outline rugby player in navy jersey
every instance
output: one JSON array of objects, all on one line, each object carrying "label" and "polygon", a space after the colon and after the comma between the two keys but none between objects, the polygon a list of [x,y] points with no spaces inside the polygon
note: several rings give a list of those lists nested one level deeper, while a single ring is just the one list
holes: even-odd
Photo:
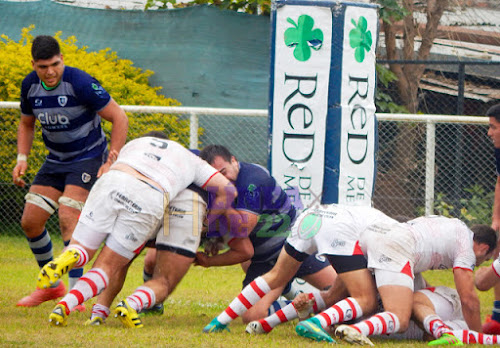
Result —
[{"label": "rugby player in navy jersey", "polygon": [[[221,145],[207,145],[199,155],[234,184],[238,192],[238,197],[234,203],[234,207],[243,218],[240,225],[246,232],[243,236],[226,233],[224,238],[230,248],[225,252],[211,256],[201,252],[197,253],[197,264],[205,267],[229,265],[243,263],[247,266],[243,287],[247,286],[256,278],[272,269],[285,242],[291,224],[296,220],[296,209],[287,194],[277,183],[267,170],[260,165],[237,161],[228,149]],[[318,289],[324,289],[332,284],[336,277],[335,271],[326,260],[320,260],[312,254],[304,263],[297,273],[297,277],[303,278]],[[286,290],[284,286],[271,291],[254,306],[241,317],[245,323],[267,316],[269,306]],[[233,221],[228,223],[232,225]]]},{"label": "rugby player in navy jersey", "polygon": [[[128,125],[128,120],[125,113],[96,79],[81,70],[65,65],[57,39],[42,34],[33,40],[31,51],[33,71],[23,79],[21,90],[21,114],[17,138],[17,163],[13,171],[13,181],[17,186],[25,187],[26,183],[23,179],[28,167],[28,160],[34,137],[36,120],[40,123],[44,143],[48,151],[48,156],[32,182],[27,195],[21,225],[31,249],[40,268],[53,259],[53,251],[51,239],[46,227],[46,222],[53,213],[58,211],[61,234],[65,244],[69,242],[84,203],[93,184],[100,175],[107,172],[126,140]],[[46,301],[63,296],[66,292],[64,284],[58,280],[50,289],[38,289],[18,302],[18,306],[36,306]],[[112,130],[109,151],[105,135],[101,127],[101,118],[112,123]],[[82,274],[82,269],[74,269],[70,274],[70,288]]]}]

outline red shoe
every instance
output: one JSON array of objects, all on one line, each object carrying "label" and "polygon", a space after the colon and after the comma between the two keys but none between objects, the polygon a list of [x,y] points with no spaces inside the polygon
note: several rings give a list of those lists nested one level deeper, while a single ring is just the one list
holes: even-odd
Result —
[{"label": "red shoe", "polygon": [[500,322],[492,319],[490,318],[488,321],[488,317],[482,327],[482,329],[483,333],[487,334],[496,335],[500,335]]},{"label": "red shoe", "polygon": [[17,306],[30,307],[34,307],[39,305],[44,302],[56,299],[65,295],[66,293],[66,288],[63,282],[60,282],[58,286],[53,288],[41,289],[37,289],[31,294],[21,299],[17,304]]},{"label": "red shoe", "polygon": [[71,312],[85,312],[86,308],[84,304],[79,304],[81,305],[78,305],[71,310]]}]

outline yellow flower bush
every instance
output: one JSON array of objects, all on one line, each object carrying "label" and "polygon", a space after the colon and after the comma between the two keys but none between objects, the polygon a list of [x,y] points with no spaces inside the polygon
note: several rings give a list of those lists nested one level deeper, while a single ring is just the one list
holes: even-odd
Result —
[{"label": "yellow flower bush", "polygon": [[[59,41],[65,64],[85,71],[96,78],[117,102],[122,105],[141,105],[174,106],[181,105],[178,101],[159,94],[161,87],[154,87],[149,85],[149,78],[154,72],[134,67],[132,61],[118,58],[117,54],[108,48],[95,52],[88,52],[86,46],[78,47],[76,36],[71,36],[64,40],[61,39],[61,31],[53,36]],[[17,42],[4,35],[0,35],[0,101],[19,101],[21,84],[25,76],[32,71],[31,60],[31,44],[34,37],[31,33],[35,26],[31,26],[23,29],[21,39]],[[189,120],[180,120],[177,116],[162,114],[128,114],[129,120],[129,131],[128,138],[132,139],[151,130],[158,130],[165,131],[171,139],[180,142],[187,147],[189,143]],[[0,160],[4,169],[1,174],[1,182],[12,182],[11,171],[15,165],[17,153],[16,140],[17,127],[20,115],[18,110],[12,110],[0,109],[0,120],[2,135],[0,143]],[[37,122],[37,128],[34,142],[28,161],[29,165],[27,178],[30,183],[44,160],[47,152],[42,141],[41,130]],[[103,122],[103,129],[109,137],[111,126],[110,122]]]}]

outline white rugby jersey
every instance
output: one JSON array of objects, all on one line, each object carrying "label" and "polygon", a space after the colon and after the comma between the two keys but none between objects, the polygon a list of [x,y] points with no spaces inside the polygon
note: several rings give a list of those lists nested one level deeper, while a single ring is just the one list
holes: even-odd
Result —
[{"label": "white rugby jersey", "polygon": [[473,233],[461,220],[454,218],[449,218],[442,216],[431,216],[427,217],[420,217],[405,223],[410,227],[408,229],[415,239],[415,257],[414,274],[428,270],[435,269],[441,269],[460,268],[473,270],[476,262],[475,255],[473,249]]},{"label": "white rugby jersey", "polygon": [[369,225],[381,223],[387,224],[396,223],[398,222],[396,220],[388,216],[382,212],[374,208],[366,206],[345,206],[341,206],[348,211],[352,215],[356,225],[356,229],[358,233],[356,237],[358,239],[360,235]]},{"label": "white rugby jersey", "polygon": [[121,150],[117,159],[116,163],[123,163],[133,168],[142,174],[158,183],[169,195],[170,200],[174,198],[180,191],[186,188],[193,183],[198,186],[204,188],[210,178],[217,173],[216,169],[184,147],[175,141],[151,137],[141,137],[128,142]]}]

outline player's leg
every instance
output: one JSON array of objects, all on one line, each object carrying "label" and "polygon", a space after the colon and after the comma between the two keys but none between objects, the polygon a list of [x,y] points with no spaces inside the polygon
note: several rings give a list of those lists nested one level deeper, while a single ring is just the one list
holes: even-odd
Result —
[{"label": "player's leg", "polygon": [[157,257],[155,270],[152,279],[140,286],[129,296],[118,304],[115,310],[115,316],[119,317],[125,326],[131,328],[138,328],[143,326],[141,319],[137,316],[129,314],[131,309],[133,313],[140,313],[142,310],[150,308],[158,303],[163,303],[166,299],[174,290],[183,277],[189,269],[194,259],[194,255],[186,256],[174,252],[162,250],[157,250]]},{"label": "player's leg", "polygon": [[[415,292],[412,314],[414,319],[425,332],[435,339],[440,337],[445,333],[451,333],[451,329],[445,323],[446,320],[455,320],[452,315],[454,311],[453,306],[454,301],[452,296],[444,296],[440,294],[439,289],[445,287],[437,287],[439,288],[424,289]],[[458,295],[454,289],[449,289],[454,291],[456,297],[459,298]],[[462,312],[457,310],[455,312],[460,313]],[[458,303],[458,307],[460,307],[460,303]],[[463,319],[462,315],[460,319]]]},{"label": "player's leg", "polygon": [[[64,178],[64,191],[62,195],[58,200],[59,206],[59,212],[58,210],[60,229],[66,247],[69,243],[73,232],[77,223],[85,202],[93,185],[94,185],[97,179],[97,173],[102,163],[102,156],[78,162],[60,169]],[[73,268],[68,275],[68,281],[70,290],[83,273],[83,268]],[[84,310],[83,305],[79,310]]]},{"label": "player's leg", "polygon": [[[150,248],[149,246],[144,257],[143,278],[144,283],[152,279],[156,262],[157,253],[156,248],[153,244]],[[158,302],[151,307],[147,309],[143,309],[140,313],[141,316],[148,315],[162,315],[164,312],[164,305],[162,302]]]},{"label": "player's leg", "polygon": [[309,293],[299,293],[295,299],[289,304],[275,312],[265,318],[252,322],[247,325],[246,332],[253,334],[269,333],[274,328],[278,325],[292,320],[298,318],[301,320],[306,320],[311,313],[320,313],[328,306],[332,305],[348,296],[348,294],[341,280],[337,277],[335,280],[335,285],[324,291],[314,290]]},{"label": "player's leg", "polygon": [[276,289],[285,285],[291,280],[299,268],[302,262],[289,255],[290,248],[286,244],[282,250],[274,267],[268,272],[252,281],[249,285],[245,286],[241,293],[234,299],[224,311],[215,318],[202,330],[207,333],[223,331],[231,321],[242,315],[273,289]]},{"label": "player's leg", "polygon": [[148,280],[133,293],[124,300],[122,306],[117,306],[116,310],[124,324],[129,327],[141,327],[143,322],[138,318],[123,314],[129,314],[128,309],[124,309],[127,313],[122,312],[123,307],[128,307],[137,313],[147,310],[158,304],[162,304],[187,272],[193,261],[200,243],[203,220],[206,214],[206,203],[202,196],[193,190],[185,189],[178,194],[170,203],[169,213],[165,215],[161,226],[156,233],[155,247],[148,250],[145,260],[145,270],[152,273],[152,277]]},{"label": "player's leg", "polygon": [[113,301],[118,294],[121,290],[125,281],[127,272],[131,262],[129,262],[128,266],[117,270],[111,274],[111,279],[110,279],[107,287],[98,295],[96,303],[93,305],[91,315],[89,319],[84,324],[90,326],[95,326],[104,324],[111,311],[110,310]]},{"label": "player's leg", "polygon": [[336,336],[345,340],[351,343],[372,345],[371,341],[366,337],[373,335],[381,335],[407,331],[409,324],[413,303],[413,280],[411,276],[403,273],[398,273],[377,269],[375,269],[375,275],[377,282],[377,288],[384,306],[384,311],[353,325],[342,325],[337,328],[335,332]]},{"label": "player's leg", "polygon": [[[93,188],[82,212],[80,220],[73,235],[73,239],[92,249],[97,246],[97,238],[89,237],[89,235],[106,235],[106,243],[92,269],[80,278],[71,291],[58,304],[49,318],[54,325],[65,325],[68,314],[74,307],[95,296],[107,287],[111,275],[117,270],[127,267],[129,262],[141,251],[144,245],[156,229],[163,214],[163,194],[149,185],[124,173],[111,171],[102,176]],[[92,233],[84,233],[85,228]],[[72,249],[70,245],[68,251]]]},{"label": "player's leg", "polygon": [[348,270],[352,267],[360,267],[367,262],[361,254],[362,260],[359,256],[349,257],[336,257],[330,260],[336,265],[339,281],[335,282],[332,291],[337,296],[342,296],[347,292],[350,296],[337,302],[332,306],[311,318],[299,323],[296,328],[296,332],[301,336],[319,341],[324,341],[333,342],[333,340],[325,330],[329,326],[359,318],[373,312],[376,308],[377,303],[375,282],[371,273],[368,269],[364,268],[353,270]]},{"label": "player's leg", "polygon": [[[333,285],[337,276],[335,271],[326,258],[319,258],[316,254],[308,256],[300,267],[295,277],[299,277],[305,280],[317,289],[327,289]],[[294,304],[291,304],[275,313],[269,317],[259,320],[259,324],[262,326],[263,330],[257,330],[260,331],[269,332],[272,328],[281,323],[283,323],[298,317],[298,313],[295,309]],[[253,317],[261,318],[265,315],[265,311],[264,311]],[[258,324],[255,324],[247,326],[250,330]],[[315,290],[315,294],[319,297],[319,290]],[[320,299],[320,305],[322,302]]]},{"label": "player's leg", "polygon": [[266,316],[268,312],[274,301],[276,301],[281,295],[285,287],[286,286],[281,286],[270,291],[255,304],[245,312],[241,316],[243,323],[248,323],[257,320]]},{"label": "player's leg", "polygon": [[124,256],[114,251],[109,246],[105,245],[99,254],[92,268],[79,279],[73,288],[56,306],[49,317],[49,322],[55,326],[65,326],[67,323],[67,318],[72,309],[91,298],[96,296],[108,286],[110,280],[110,276],[114,274],[118,271],[127,268],[129,263],[133,256]]},{"label": "player's leg", "polygon": [[[25,197],[26,202],[21,220],[21,226],[26,236],[30,248],[40,268],[41,268],[53,259],[53,247],[50,235],[45,227],[46,222],[50,217],[58,208],[58,200],[62,192],[53,187],[40,185],[32,185],[29,192]],[[46,289],[38,289],[18,302],[16,306],[27,306],[25,307],[37,306],[46,301],[64,296],[66,289],[62,282],[58,282]]]},{"label": "player's leg", "polygon": [[[70,242],[72,234],[76,226],[77,222],[85,201],[88,197],[89,191],[88,189],[73,185],[67,185],[62,196],[58,199],[59,205],[59,222],[64,245],[68,246]],[[79,278],[83,275],[83,268],[75,267],[68,274],[68,280],[69,288],[71,289]]]}]

